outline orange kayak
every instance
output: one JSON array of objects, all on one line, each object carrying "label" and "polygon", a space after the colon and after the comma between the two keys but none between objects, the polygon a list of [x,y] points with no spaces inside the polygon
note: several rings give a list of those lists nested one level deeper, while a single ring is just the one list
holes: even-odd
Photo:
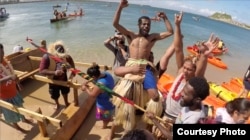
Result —
[{"label": "orange kayak", "polygon": [[160,78],[157,83],[157,87],[158,89],[163,95],[164,96],[169,92],[169,88],[170,89],[175,78],[172,76],[166,73],[164,73]]},{"label": "orange kayak", "polygon": [[[227,65],[223,62],[222,62],[220,58],[212,56],[210,57],[208,57],[208,62],[211,64],[223,69],[227,69]],[[188,46],[187,48],[188,52],[189,52],[195,55],[198,55],[198,51],[197,53],[198,49],[196,47]]]},{"label": "orange kayak", "polygon": [[226,102],[216,97],[211,94],[209,96],[208,95],[204,101],[203,99],[203,103],[213,108],[212,109],[209,113],[211,113],[208,115],[214,117],[215,113],[217,109],[217,108],[224,107],[226,103]]},{"label": "orange kayak", "polygon": [[243,87],[238,86],[238,85],[231,82],[224,82],[220,85],[230,91],[237,93],[240,93],[242,88]]},{"label": "orange kayak", "polygon": [[220,55],[228,51],[228,48],[226,48],[222,50],[221,50],[217,48],[215,49],[211,52],[215,55]]},{"label": "orange kayak", "polygon": [[204,101],[203,99],[203,103],[209,105],[209,106],[213,106],[215,110],[219,107],[223,107],[224,106],[226,102],[222,100],[211,94],[208,96],[207,97]]}]

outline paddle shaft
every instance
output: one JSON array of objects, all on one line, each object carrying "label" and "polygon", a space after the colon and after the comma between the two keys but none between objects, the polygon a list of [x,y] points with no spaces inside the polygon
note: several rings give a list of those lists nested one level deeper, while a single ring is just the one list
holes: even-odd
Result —
[{"label": "paddle shaft", "polygon": [[[94,83],[92,78],[90,79],[89,79],[90,77],[86,74],[82,72],[80,72],[76,74],[80,75],[83,78],[89,81],[90,83],[91,81],[94,85],[98,86],[98,87],[106,92],[110,93],[110,94],[115,96],[119,98],[125,102],[144,112],[145,114],[146,110],[136,104],[132,101],[114,92],[114,91],[103,85],[98,83]],[[155,116],[156,119],[164,123],[166,123],[166,121],[161,118],[157,116]],[[169,122],[168,125],[172,126],[171,122],[170,124]]]}]

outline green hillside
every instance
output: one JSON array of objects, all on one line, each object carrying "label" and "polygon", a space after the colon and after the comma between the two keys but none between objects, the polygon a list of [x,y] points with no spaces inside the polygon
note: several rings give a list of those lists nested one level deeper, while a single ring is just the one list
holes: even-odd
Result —
[{"label": "green hillside", "polygon": [[229,15],[225,13],[219,13],[217,12],[215,13],[209,17],[216,19],[221,19],[231,21],[232,19],[231,15]]},{"label": "green hillside", "polygon": [[225,14],[227,13],[223,13],[215,12],[217,13],[212,14],[214,15],[208,16],[213,19],[218,20],[229,23],[230,24],[231,24],[241,27],[248,29],[250,29],[250,25],[244,24],[246,23],[241,23],[233,20],[231,16],[232,15]]}]

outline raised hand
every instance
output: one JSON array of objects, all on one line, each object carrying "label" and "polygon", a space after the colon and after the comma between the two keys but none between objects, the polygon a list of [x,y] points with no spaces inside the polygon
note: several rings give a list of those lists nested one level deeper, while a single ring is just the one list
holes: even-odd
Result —
[{"label": "raised hand", "polygon": [[128,1],[126,0],[121,0],[120,5],[123,9],[124,8],[128,6]]},{"label": "raised hand", "polygon": [[215,37],[213,33],[212,33],[209,38],[208,41],[202,43],[201,48],[200,49],[202,53],[203,51],[205,55],[209,55],[214,49],[218,47],[220,39],[217,37]]},{"label": "raised hand", "polygon": [[175,23],[176,25],[180,25],[182,20],[183,13],[182,10],[179,14],[175,14]]},{"label": "raised hand", "polygon": [[167,19],[167,17],[165,13],[163,12],[158,12],[157,15],[157,17],[159,17],[163,19]]}]

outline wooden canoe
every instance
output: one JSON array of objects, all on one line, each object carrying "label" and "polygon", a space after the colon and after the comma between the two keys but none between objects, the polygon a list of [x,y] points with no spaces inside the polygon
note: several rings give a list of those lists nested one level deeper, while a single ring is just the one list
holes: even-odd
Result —
[{"label": "wooden canoe", "polygon": [[[40,140],[67,140],[71,139],[83,122],[91,109],[95,102],[95,99],[89,96],[85,93],[77,89],[82,85],[78,84],[81,83],[82,79],[80,76],[76,76],[72,81],[63,82],[49,79],[46,77],[39,75],[38,70],[41,58],[43,54],[39,49],[34,49],[27,52],[21,52],[5,56],[13,65],[14,70],[20,79],[24,89],[20,92],[24,99],[29,98],[34,101],[30,104],[25,102],[24,104],[25,108],[18,108],[6,102],[0,100],[0,106],[6,108],[10,109],[14,111],[22,114],[37,121],[37,124],[32,126],[30,132],[26,134],[24,138],[29,139]],[[54,104],[54,101],[51,102],[50,95],[42,92],[49,90],[46,83],[51,83],[71,87],[71,91],[69,97],[72,101],[68,100],[72,103],[66,108],[63,108],[55,115],[54,109],[50,110],[51,104]],[[89,63],[75,62],[77,69],[83,69],[84,67],[93,65]],[[104,65],[99,65],[103,68],[111,69],[112,68]],[[12,134],[13,136],[15,132],[13,130]],[[2,133],[0,137],[4,137]],[[63,101],[58,101],[62,103],[63,105]],[[24,139],[20,137],[19,137],[19,139]],[[21,135],[17,133],[16,135]]]},{"label": "wooden canoe", "polygon": [[52,23],[60,21],[71,20],[72,19],[69,15],[68,17],[64,17],[59,19],[52,18],[54,19],[50,19],[50,23]]}]

